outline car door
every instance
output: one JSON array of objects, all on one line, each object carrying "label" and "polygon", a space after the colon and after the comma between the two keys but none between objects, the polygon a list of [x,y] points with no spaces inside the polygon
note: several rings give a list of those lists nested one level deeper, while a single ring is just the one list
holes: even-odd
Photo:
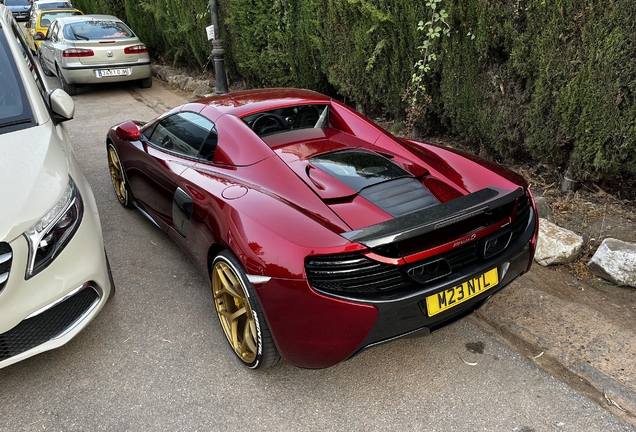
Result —
[{"label": "car door", "polygon": [[45,38],[40,45],[40,49],[39,54],[41,57],[41,59],[49,70],[56,73],[55,62],[55,43],[59,40],[59,35],[60,26],[58,22],[54,21],[50,26],[48,30]]},{"label": "car door", "polygon": [[[180,175],[188,168],[195,164],[204,141],[212,124],[208,119],[194,112],[184,111],[169,116],[158,122],[152,129],[142,136],[141,145],[141,154],[134,163],[137,167],[125,166],[133,194],[153,216],[157,217],[169,228],[174,226],[173,209],[173,203],[176,199],[183,204],[189,200],[178,187]],[[179,218],[179,223],[183,222],[183,218]]]}]

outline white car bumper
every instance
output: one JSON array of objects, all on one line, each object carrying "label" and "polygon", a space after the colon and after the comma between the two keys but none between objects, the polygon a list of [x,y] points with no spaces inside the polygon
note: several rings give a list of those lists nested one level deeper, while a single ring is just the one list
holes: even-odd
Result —
[{"label": "white car bumper", "polygon": [[[44,271],[25,281],[29,245],[23,235],[8,243],[3,243],[4,248],[10,247],[11,260],[9,278],[1,285],[0,298],[0,369],[39,353],[64,345],[86,327],[104,305],[111,293],[111,279],[104,248],[98,215],[93,211],[91,203],[85,203],[82,222],[76,233],[57,258]],[[85,188],[80,187],[83,196],[90,200]]]}]

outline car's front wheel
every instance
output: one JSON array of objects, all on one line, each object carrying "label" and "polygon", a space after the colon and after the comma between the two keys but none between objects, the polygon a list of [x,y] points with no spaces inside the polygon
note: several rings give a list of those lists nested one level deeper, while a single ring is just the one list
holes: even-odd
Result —
[{"label": "car's front wheel", "polygon": [[280,359],[256,295],[239,262],[229,251],[223,251],[213,260],[211,275],[211,280],[215,306],[222,328],[229,343],[237,356],[250,369],[264,369],[277,363]]},{"label": "car's front wheel", "polygon": [[124,171],[118,155],[112,143],[108,143],[107,147],[109,172],[110,172],[111,181],[117,197],[121,205],[128,208],[133,207],[133,196],[126,180],[125,172]]}]

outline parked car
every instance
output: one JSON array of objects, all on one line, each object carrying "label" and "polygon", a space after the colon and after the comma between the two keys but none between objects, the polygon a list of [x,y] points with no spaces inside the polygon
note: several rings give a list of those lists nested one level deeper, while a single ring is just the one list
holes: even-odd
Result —
[{"label": "parked car", "polygon": [[5,6],[9,8],[12,13],[13,17],[18,21],[26,21],[29,17],[32,5],[30,0],[5,0],[4,2]]},{"label": "parked car", "polygon": [[10,11],[0,4],[0,186],[0,358],[0,368],[65,344],[85,328],[101,309],[114,291],[104,247],[96,204],[90,186],[82,174],[74,157],[64,123],[74,116],[74,101],[61,89],[49,91]]},{"label": "parked car", "polygon": [[535,205],[527,184],[520,176],[498,165],[455,150],[395,137],[338,101],[312,91],[290,89],[270,89],[232,93],[185,104],[149,122],[128,121],[109,129],[106,140],[110,176],[120,204],[138,209],[183,248],[203,274],[210,279],[216,310],[226,337],[233,351],[248,368],[266,368],[281,358],[299,367],[320,368],[332,366],[372,346],[402,337],[428,334],[476,310],[493,295],[531,268],[539,225]]},{"label": "parked car", "polygon": [[151,64],[147,48],[127,25],[114,16],[102,15],[82,15],[58,18],[51,25],[45,39],[36,34],[33,39],[42,41],[40,48],[40,60],[43,71],[48,76],[57,76],[63,89],[70,95],[76,94],[78,85],[110,82],[137,81],[142,88],[148,88],[152,86]]},{"label": "parked car", "polygon": [[36,13],[32,13],[28,22],[23,25],[27,28],[26,37],[26,41],[33,54],[37,54],[42,40],[34,40],[33,38],[36,34],[39,35],[39,39],[44,39],[51,23],[51,22],[60,17],[69,16],[80,15],[84,14],[80,10],[71,8],[69,9],[40,10]]}]

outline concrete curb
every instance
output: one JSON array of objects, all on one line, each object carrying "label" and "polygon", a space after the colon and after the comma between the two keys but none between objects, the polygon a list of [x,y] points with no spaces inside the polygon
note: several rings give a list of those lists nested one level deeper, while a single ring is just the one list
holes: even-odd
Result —
[{"label": "concrete curb", "polygon": [[603,293],[596,290],[564,271],[534,266],[531,272],[520,278],[495,296],[470,318],[472,322],[501,342],[527,357],[547,372],[558,378],[632,425],[636,427],[636,343],[636,327],[631,320],[633,312],[628,305],[612,304],[603,297]]},{"label": "concrete curb", "polygon": [[196,98],[200,98],[212,95],[213,94],[212,83],[213,79],[204,77],[194,78],[184,73],[169,66],[152,64],[152,69],[153,75],[165,82],[186,92],[189,93]]}]

